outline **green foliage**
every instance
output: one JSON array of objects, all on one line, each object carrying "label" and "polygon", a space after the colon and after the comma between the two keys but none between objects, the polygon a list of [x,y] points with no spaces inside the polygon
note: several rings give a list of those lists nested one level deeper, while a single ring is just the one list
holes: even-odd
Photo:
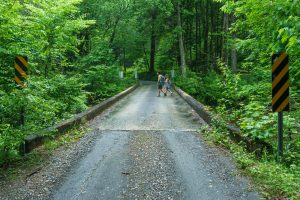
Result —
[{"label": "green foliage", "polygon": [[[22,143],[25,136],[57,123],[58,120],[62,120],[87,108],[85,104],[86,99],[86,95],[82,88],[84,85],[78,80],[80,79],[74,77],[68,78],[62,75],[59,75],[47,80],[39,78],[33,78],[29,80],[30,83],[27,88],[21,90],[19,89],[14,89],[8,93],[4,93],[0,97],[0,109],[1,113],[0,118],[0,125],[1,129],[0,136],[0,153],[1,157],[0,162],[0,166],[4,162],[8,162],[18,155],[19,145]],[[24,109],[25,124],[21,125],[21,110]]]},{"label": "green foliage", "polygon": [[[235,102],[240,105],[237,111],[225,105],[226,109],[221,110],[225,115],[229,116],[229,120],[234,121],[241,126],[244,135],[253,139],[259,138],[273,145],[276,150],[277,130],[277,122],[276,115],[271,112],[271,73],[270,69],[271,65],[270,58],[273,53],[283,52],[287,52],[289,56],[290,76],[290,103],[291,111],[285,114],[284,128],[285,158],[285,163],[288,167],[293,164],[299,164],[300,160],[299,147],[299,123],[296,122],[299,115],[297,108],[299,104],[299,79],[297,78],[299,74],[299,54],[300,50],[299,45],[300,41],[299,34],[299,11],[300,5],[297,0],[285,1],[278,0],[270,1],[248,0],[242,0],[240,1],[219,1],[224,3],[222,10],[235,16],[235,21],[231,28],[231,32],[235,34],[236,38],[234,42],[241,58],[240,67],[247,70],[249,74],[241,76],[240,87],[235,94],[230,94],[224,99],[232,103]],[[228,114],[233,112],[235,115]],[[231,77],[235,77],[232,73]]]},{"label": "green foliage", "polygon": [[231,151],[234,155],[237,160],[238,165],[248,174],[251,176],[253,181],[259,186],[262,191],[262,194],[267,197],[284,197],[290,199],[295,199],[299,198],[299,184],[299,177],[300,169],[294,165],[288,169],[286,166],[279,164],[272,159],[264,158],[258,162],[255,158],[255,156],[247,153],[241,147],[236,145],[231,145]]},{"label": "green foliage", "polygon": [[[196,77],[196,80],[192,75],[188,75],[186,79],[184,77],[178,85],[197,99],[207,105],[215,106],[215,110],[219,112],[225,120],[239,126],[242,130],[242,135],[253,140],[260,139],[272,145],[276,150],[277,146],[277,116],[271,110],[271,83],[270,72],[260,68],[256,68],[248,74],[243,74],[235,73],[227,66],[219,62],[219,74],[213,71],[210,72],[200,78]],[[298,94],[295,90],[295,86],[292,86],[291,90],[296,92],[292,93],[291,105],[292,109],[290,113],[286,114],[284,124],[285,165],[289,166],[293,164],[300,165],[299,142],[299,123],[297,123],[297,115],[298,111],[293,109],[294,106],[298,105]],[[200,86],[195,90],[196,86]]]},{"label": "green foliage", "polygon": [[[95,103],[114,95],[135,82],[133,72],[128,69],[127,77],[121,80],[117,77],[119,67],[104,67],[119,62],[125,63],[126,59],[115,58],[116,53],[121,55],[120,48],[127,47],[137,48],[134,39],[139,37],[138,30],[134,35],[130,31],[130,26],[120,35],[115,35],[119,22],[122,28],[126,27],[126,22],[122,21],[129,6],[129,1],[100,1],[64,0],[51,1],[47,0],[30,0],[18,1],[2,0],[0,7],[0,128],[0,166],[18,158],[18,148],[26,136],[35,132],[39,131],[86,109],[88,103]],[[14,73],[13,62],[15,55],[26,55],[29,59],[29,77],[27,81],[28,87],[21,89],[15,85],[13,79]],[[123,36],[132,36],[130,42],[123,42]],[[22,125],[20,113],[23,109],[25,121]],[[81,54],[85,54],[84,58],[77,58]],[[104,31],[108,24],[111,29]],[[85,15],[91,20],[84,20]],[[106,35],[106,31],[112,33]],[[133,58],[129,53],[128,57]]]},{"label": "green foliage", "polygon": [[45,145],[44,146],[46,150],[51,151],[56,149],[61,146],[67,145],[74,142],[78,141],[79,139],[85,135],[88,130],[83,126],[79,126],[81,127],[75,127],[70,130],[65,134],[60,136],[54,140],[53,139],[49,139],[45,141]]},{"label": "green foliage", "polygon": [[78,37],[78,33],[89,26],[93,21],[84,20],[80,13],[77,6],[82,0],[60,0],[56,1],[40,0],[31,1],[27,0],[22,2],[16,1],[4,0],[4,4],[1,3],[0,11],[0,59],[1,68],[4,67],[8,69],[12,64],[12,58],[16,55],[25,55],[29,57],[31,72],[41,73],[43,70],[46,77],[51,69],[48,68],[56,69],[65,68],[70,66],[70,60],[74,60],[78,51],[77,46],[81,41]]},{"label": "green foliage", "polygon": [[[86,84],[81,81],[82,78],[72,77],[67,78],[66,76],[58,75],[50,79],[45,80],[42,78],[30,78],[28,87],[24,89],[14,89],[8,93],[1,92],[4,94],[0,96],[0,152],[0,165],[17,158],[19,147],[25,136],[33,133],[56,123],[61,120],[66,119],[77,113],[81,112],[87,108],[86,103],[88,96],[95,103],[112,96],[124,89],[134,82],[133,75],[123,80],[119,80],[118,76],[108,67],[100,66],[90,70],[85,78]],[[25,124],[21,125],[20,111],[24,107]],[[87,89],[88,93],[83,90],[83,88]]]},{"label": "green foliage", "polygon": [[224,83],[222,77],[222,76],[213,71],[210,73],[204,75],[202,74],[204,73],[198,74],[194,72],[188,71],[186,77],[180,76],[175,78],[175,82],[177,86],[181,88],[201,102],[205,103],[207,105],[212,106],[216,106],[221,101],[224,89],[224,88],[219,86]]},{"label": "green foliage", "polygon": [[[254,60],[259,57],[267,55],[266,52],[277,52],[286,50],[289,54],[293,54],[299,51],[299,30],[299,3],[297,0],[287,1],[276,0],[272,1],[247,0],[235,1],[221,0],[224,4],[222,9],[226,12],[233,13],[237,18],[232,30],[239,33],[241,37],[237,41],[237,46],[241,46],[243,50],[247,50],[250,59]],[[243,45],[243,43],[248,45]]]},{"label": "green foliage", "polygon": [[212,106],[216,106],[222,97],[222,88],[220,87],[219,86],[222,81],[222,79],[220,75],[213,71],[212,72],[207,74],[204,76],[202,76],[202,85],[200,89],[200,92],[197,97],[199,100],[207,105]]},{"label": "green foliage", "polygon": [[[99,102],[119,92],[135,82],[134,71],[136,70],[147,79],[156,80],[156,74],[146,73],[150,64],[149,56],[152,36],[156,44],[155,63],[159,69],[166,72],[179,62],[178,33],[183,32],[188,65],[196,72],[187,71],[186,77],[176,76],[174,80],[177,85],[203,103],[213,106],[227,120],[241,127],[243,135],[254,140],[258,138],[271,144],[276,148],[276,119],[271,110],[271,90],[270,55],[284,50],[289,54],[290,62],[291,112],[285,115],[285,144],[285,165],[287,169],[279,173],[290,173],[300,162],[299,108],[300,102],[300,60],[299,55],[300,47],[299,4],[298,0],[283,1],[279,0],[266,1],[256,0],[213,0],[220,3],[206,1],[194,1],[146,0],[28,0],[18,1],[2,0],[0,6],[0,165],[18,158],[18,147],[26,135],[38,131],[85,109],[89,105]],[[30,65],[28,87],[22,90],[17,89],[12,79],[14,75],[13,60],[16,55],[28,55]],[[215,122],[225,129],[212,137],[215,141],[225,146],[230,145],[224,122]],[[232,71],[230,65],[222,63],[230,57],[230,51],[234,46],[237,50],[238,64],[238,71]],[[238,157],[244,168],[254,165],[252,157],[241,153]],[[264,178],[259,172],[272,175],[276,167],[271,163],[271,170],[262,165],[254,174]],[[268,188],[271,191],[277,189],[283,193],[293,197],[292,187],[285,185],[281,187]],[[182,28],[177,28],[177,3],[181,4]],[[226,15],[215,10],[220,7],[223,2],[222,11],[229,13],[230,32],[226,32]],[[25,124],[21,125],[20,110],[25,107]],[[283,175],[278,181],[288,182],[289,179],[294,180],[290,175]],[[123,69],[126,76],[123,80],[118,77],[119,70]],[[217,56],[223,57],[218,61]]]},{"label": "green foliage", "polygon": [[13,130],[10,126],[9,124],[0,124],[0,166],[1,166],[6,163],[11,162],[11,161],[16,159],[20,157],[19,156],[18,148],[20,144],[20,141],[22,141],[23,137],[22,131],[20,130]]},{"label": "green foliage", "polygon": [[208,127],[204,127],[199,131],[209,140],[230,150],[238,164],[239,168],[243,170],[243,172],[250,176],[252,180],[256,186],[266,198],[279,198],[298,199],[300,196],[300,187],[299,183],[300,171],[299,165],[293,164],[288,167],[284,165],[275,162],[273,156],[267,155],[263,156],[259,161],[255,155],[246,151],[242,144],[236,144],[231,141],[229,134],[226,130],[226,122],[222,121],[219,119],[213,119],[212,126]]},{"label": "green foliage", "polygon": [[272,139],[274,140],[276,136],[276,127],[273,125],[276,124],[275,115],[272,113],[266,113],[265,110],[265,105],[261,104],[261,102],[256,101],[252,101],[243,108],[244,112],[241,113],[240,120],[240,126],[243,131],[244,135],[248,137],[253,139],[257,138],[262,139]]},{"label": "green foliage", "polygon": [[159,49],[156,56],[156,62],[157,66],[161,66],[160,67],[163,71],[169,69],[170,71],[170,67],[173,66],[177,62],[175,57],[173,56],[175,51],[177,50],[177,34],[173,32],[169,33],[168,33],[163,36],[160,41]]},{"label": "green foliage", "polygon": [[[199,93],[201,87],[200,84],[200,80],[199,75],[198,77],[196,73],[189,71],[187,71],[186,77],[180,76],[176,77],[175,82],[178,87],[182,88],[188,93],[193,96],[197,96]],[[186,78],[187,77],[189,78]]]},{"label": "green foliage", "polygon": [[144,58],[141,58],[137,59],[134,63],[133,67],[138,73],[147,72],[148,70],[147,64],[147,60]]},{"label": "green foliage", "polygon": [[114,0],[110,1],[104,0],[86,0],[81,6],[88,19],[96,20],[96,24],[87,32],[83,33],[83,36],[89,39],[84,42],[84,47],[87,51],[84,56],[83,60],[83,65],[95,66],[100,65],[105,65],[109,66],[114,65],[120,65],[128,61],[132,62],[143,53],[141,50],[141,45],[144,45],[144,41],[136,27],[136,18],[134,17],[133,2],[130,0]]},{"label": "green foliage", "polygon": [[85,88],[89,93],[89,103],[95,103],[106,99],[125,89],[125,88],[134,83],[134,79],[133,74],[127,74],[127,75],[124,79],[120,79],[119,76],[118,71],[119,73],[119,67],[113,66],[109,66],[111,67],[101,65],[99,66],[92,67],[86,72],[86,76],[84,78],[84,82],[87,84]]},{"label": "green foliage", "polygon": [[240,75],[238,74],[233,73],[231,69],[223,63],[221,62],[219,62],[219,67],[221,71],[222,78],[220,82],[217,82],[219,88],[222,88],[222,93],[221,91],[222,97],[218,100],[219,104],[226,106],[226,108],[230,108],[235,107],[235,108],[239,105],[236,105],[240,102],[238,101],[236,93],[240,90]]},{"label": "green foliage", "polygon": [[[268,70],[270,65],[270,57],[273,53],[286,52],[290,55],[291,77],[299,73],[299,64],[300,60],[298,55],[300,50],[299,45],[300,41],[299,34],[300,29],[299,24],[299,2],[296,0],[286,1],[278,0],[270,1],[250,0],[232,1],[222,0],[224,3],[223,10],[236,16],[236,19],[230,30],[237,35],[237,36],[234,42],[240,55],[239,56],[245,59],[241,64],[241,67],[248,69],[263,69]],[[291,79],[291,84],[296,86],[296,79]]]},{"label": "green foliage", "polygon": [[109,65],[114,64],[114,62],[115,62],[113,53],[109,46],[109,45],[102,37],[96,36],[91,39],[91,49],[88,55],[87,55],[81,59],[81,61],[82,65],[87,66],[93,66],[105,63]]},{"label": "green foliage", "polygon": [[78,113],[86,109],[87,108],[86,103],[87,96],[87,92],[82,89],[86,86],[81,82],[81,77],[75,77],[75,76],[68,78],[62,75],[58,75],[48,80],[49,89],[47,92],[48,96],[49,95],[48,99],[55,99],[57,103],[54,104],[57,106],[57,110],[56,115],[60,118],[66,118],[70,117],[69,113],[73,114],[74,113]]},{"label": "green foliage", "polygon": [[[264,191],[268,191],[263,195],[270,196],[282,196],[289,197],[289,199],[295,199],[299,198],[299,185],[299,169],[294,168],[288,169],[283,166],[271,161],[266,160],[255,164],[247,169],[247,170],[255,181],[259,183]],[[239,159],[243,160],[242,158]]]}]

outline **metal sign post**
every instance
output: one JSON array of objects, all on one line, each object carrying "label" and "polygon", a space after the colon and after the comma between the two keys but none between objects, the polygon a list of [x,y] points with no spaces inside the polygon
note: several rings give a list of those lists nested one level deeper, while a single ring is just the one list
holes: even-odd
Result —
[{"label": "metal sign post", "polygon": [[285,52],[280,54],[274,54],[272,57],[272,108],[273,112],[278,112],[278,161],[281,161],[283,156],[283,111],[289,111],[289,77],[288,60],[288,56]]},{"label": "metal sign post", "polygon": [[278,156],[279,161],[280,161],[283,155],[283,112],[279,112],[278,115],[278,154],[277,152]]}]

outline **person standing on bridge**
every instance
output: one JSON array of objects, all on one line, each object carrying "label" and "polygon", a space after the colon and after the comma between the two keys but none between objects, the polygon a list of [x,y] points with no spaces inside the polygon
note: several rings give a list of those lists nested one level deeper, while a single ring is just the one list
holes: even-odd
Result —
[{"label": "person standing on bridge", "polygon": [[165,97],[166,96],[166,92],[163,91],[162,88],[163,90],[163,86],[165,83],[165,77],[164,76],[159,73],[161,72],[157,72],[158,78],[157,84],[158,88],[158,96],[157,94],[158,98],[160,96],[160,92],[164,93]]},{"label": "person standing on bridge", "polygon": [[165,86],[165,92],[167,96],[167,92],[169,91],[172,97],[173,93],[171,90],[171,81],[168,74],[166,74],[165,77],[165,83],[164,88]]}]

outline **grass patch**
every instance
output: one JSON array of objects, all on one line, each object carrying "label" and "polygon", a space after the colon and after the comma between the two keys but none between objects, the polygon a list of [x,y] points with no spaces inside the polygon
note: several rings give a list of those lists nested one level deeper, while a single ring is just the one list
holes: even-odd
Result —
[{"label": "grass patch", "polygon": [[237,165],[242,171],[245,175],[250,177],[252,181],[255,186],[265,198],[270,199],[289,199],[293,200],[300,199],[300,166],[292,165],[288,167],[275,161],[275,156],[271,155],[264,154],[261,158],[257,158],[254,154],[247,152],[245,148],[243,143],[238,144],[233,142],[229,137],[229,133],[222,122],[213,123],[211,127],[205,126],[199,131],[204,136],[206,140],[219,146],[221,146],[229,150],[235,159]]},{"label": "grass patch", "polygon": [[21,176],[27,176],[41,169],[45,165],[46,165],[49,158],[53,154],[55,150],[61,147],[66,147],[71,144],[76,142],[86,134],[89,130],[84,126],[78,126],[68,131],[63,135],[58,136],[51,139],[47,139],[44,144],[40,147],[35,149],[29,153],[17,160],[4,167],[0,168],[0,178],[3,180],[12,181],[16,179]]},{"label": "grass patch", "polygon": [[52,151],[62,146],[66,146],[73,143],[77,141],[82,137],[84,136],[87,131],[87,128],[83,126],[78,126],[66,132],[68,133],[59,136],[55,139],[47,139],[44,144],[43,147],[44,145],[45,150],[50,151]]},{"label": "grass patch", "polygon": [[17,180],[20,176],[24,176],[28,175],[34,170],[43,166],[51,154],[48,152],[46,152],[41,149],[37,149],[37,150],[30,153],[16,161],[4,167],[0,168],[0,176],[2,180],[7,181],[12,181]]}]

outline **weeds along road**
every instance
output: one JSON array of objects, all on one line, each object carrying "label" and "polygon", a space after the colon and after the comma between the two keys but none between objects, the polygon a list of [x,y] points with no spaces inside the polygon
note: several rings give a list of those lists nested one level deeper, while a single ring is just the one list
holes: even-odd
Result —
[{"label": "weeds along road", "polygon": [[51,199],[214,199],[260,199],[259,195],[254,192],[250,192],[248,182],[243,178],[239,176],[230,158],[219,151],[205,144],[196,132],[202,123],[188,104],[177,95],[156,97],[156,85],[144,85],[120,102],[114,111],[104,120],[94,120],[93,125],[98,134],[92,150],[74,165],[62,182],[58,184],[51,195]]},{"label": "weeds along road", "polygon": [[261,199],[257,193],[251,192],[251,188],[247,180],[239,175],[230,157],[218,149],[208,145],[203,141],[200,134],[196,132],[204,123],[185,101],[177,95],[156,97],[156,84],[143,85],[90,122],[90,131],[77,142],[61,147],[54,152],[52,156],[39,166],[34,166],[32,171],[24,172],[24,176],[17,177],[10,181],[0,180],[0,199],[45,199],[68,200],[112,200],[116,199],[127,200],[136,199],[140,200],[161,199],[205,200],[228,199]]}]

